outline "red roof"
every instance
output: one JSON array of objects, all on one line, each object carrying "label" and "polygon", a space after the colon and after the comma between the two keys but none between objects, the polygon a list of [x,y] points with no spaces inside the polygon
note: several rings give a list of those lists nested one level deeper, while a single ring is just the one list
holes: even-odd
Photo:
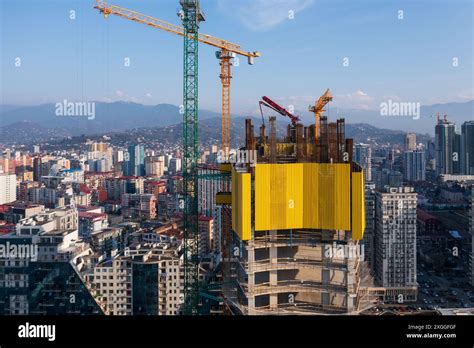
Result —
[{"label": "red roof", "polygon": [[0,235],[3,234],[7,234],[13,232],[15,229],[15,225],[13,224],[5,224],[0,226]]},{"label": "red roof", "polygon": [[80,191],[86,194],[90,194],[91,193],[91,189],[85,184],[80,184]]}]

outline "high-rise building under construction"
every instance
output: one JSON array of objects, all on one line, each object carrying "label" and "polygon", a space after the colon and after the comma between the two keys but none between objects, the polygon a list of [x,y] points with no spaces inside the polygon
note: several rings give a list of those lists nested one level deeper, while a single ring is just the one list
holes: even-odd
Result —
[{"label": "high-rise building under construction", "polygon": [[242,314],[328,314],[349,313],[358,309],[358,290],[364,253],[359,243],[362,239],[365,226],[364,185],[364,174],[362,168],[352,160],[353,139],[346,139],[344,118],[330,124],[325,116],[320,119],[319,133],[313,125],[306,127],[299,123],[288,126],[287,135],[282,139],[277,139],[276,118],[270,116],[270,131],[268,136],[264,124],[260,127],[259,136],[255,136],[252,120],[246,120],[246,145],[240,151],[240,160],[232,167],[232,229],[233,241],[231,254],[233,262],[232,273],[225,275],[225,281],[236,283],[235,291],[226,295],[233,307]]}]

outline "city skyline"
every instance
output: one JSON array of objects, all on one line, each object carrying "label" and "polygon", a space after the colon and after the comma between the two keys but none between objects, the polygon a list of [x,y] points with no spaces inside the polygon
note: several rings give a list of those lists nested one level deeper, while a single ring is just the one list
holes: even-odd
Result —
[{"label": "city skyline", "polygon": [[0,0],[0,320],[4,320],[2,343],[110,344],[131,342],[138,347],[146,337],[157,343],[219,344],[259,322],[271,322],[272,331],[246,341],[259,344],[288,343],[294,346],[305,335],[313,345],[321,339],[302,334],[298,320],[312,321],[331,343],[448,343],[454,345],[472,340],[474,309],[474,169],[473,0],[110,0]]}]

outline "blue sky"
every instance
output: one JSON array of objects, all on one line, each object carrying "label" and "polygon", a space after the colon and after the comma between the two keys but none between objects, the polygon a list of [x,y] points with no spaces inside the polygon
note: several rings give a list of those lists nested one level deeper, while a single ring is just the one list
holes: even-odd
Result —
[{"label": "blue sky", "polygon": [[[381,101],[388,99],[428,104],[473,100],[473,0],[320,0],[201,0],[207,19],[201,26],[201,31],[239,44],[245,49],[263,53],[254,66],[248,66],[244,59],[233,69],[232,92],[232,111],[243,114],[256,111],[260,96],[267,95],[284,104],[306,109],[328,87],[335,96],[334,105],[345,108],[377,109]],[[132,101],[147,104],[169,103],[180,105],[182,96],[182,38],[159,30],[113,16],[106,20],[93,8],[94,0],[0,0],[0,103],[25,105],[68,100]],[[220,111],[220,95],[219,66],[212,47],[200,46],[200,107]],[[180,25],[176,12],[179,8],[179,0],[112,0],[113,4],[129,8]],[[76,10],[76,20],[70,20],[70,10]],[[349,67],[342,66],[344,57],[349,58]],[[132,66],[124,67],[124,59],[128,57]],[[15,58],[21,58],[21,67],[15,67]],[[295,11],[294,19],[288,19],[289,11]],[[454,57],[460,63],[453,68]],[[399,11],[403,11],[403,19],[399,19]]]}]

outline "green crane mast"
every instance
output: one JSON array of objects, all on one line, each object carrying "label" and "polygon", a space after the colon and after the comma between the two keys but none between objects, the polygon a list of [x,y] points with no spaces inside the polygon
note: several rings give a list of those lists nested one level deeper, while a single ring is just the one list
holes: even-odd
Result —
[{"label": "green crane mast", "polygon": [[198,233],[197,166],[199,155],[198,122],[198,58],[199,28],[200,22],[205,20],[199,5],[199,0],[179,0],[182,10],[179,14],[183,22],[184,34],[183,105],[184,109],[183,120],[183,162],[182,169],[184,193],[184,212],[183,216],[184,230],[184,298],[183,313],[189,315],[198,314],[200,286],[199,281],[199,240]]},{"label": "green crane mast", "polygon": [[[239,46],[220,39],[214,38],[208,35],[199,34],[199,23],[205,20],[199,5],[199,0],[180,0],[181,9],[178,14],[183,22],[183,28],[165,22],[139,13],[131,10],[108,4],[104,1],[97,0],[95,8],[99,10],[106,18],[110,15],[115,15],[179,35],[184,36],[183,75],[183,163],[182,168],[184,192],[183,212],[184,236],[184,302],[181,313],[190,315],[197,314],[206,310],[202,303],[212,301],[212,296],[205,296],[208,286],[203,282],[199,282],[199,267],[200,261],[199,252],[198,217],[198,180],[204,179],[223,180],[227,183],[230,179],[230,173],[199,174],[197,166],[199,155],[198,124],[198,43],[203,42],[212,46],[217,47],[226,52],[230,52],[249,57],[249,65],[253,58],[259,56],[258,52],[253,53],[242,51]],[[222,55],[220,59],[228,58]]]}]

